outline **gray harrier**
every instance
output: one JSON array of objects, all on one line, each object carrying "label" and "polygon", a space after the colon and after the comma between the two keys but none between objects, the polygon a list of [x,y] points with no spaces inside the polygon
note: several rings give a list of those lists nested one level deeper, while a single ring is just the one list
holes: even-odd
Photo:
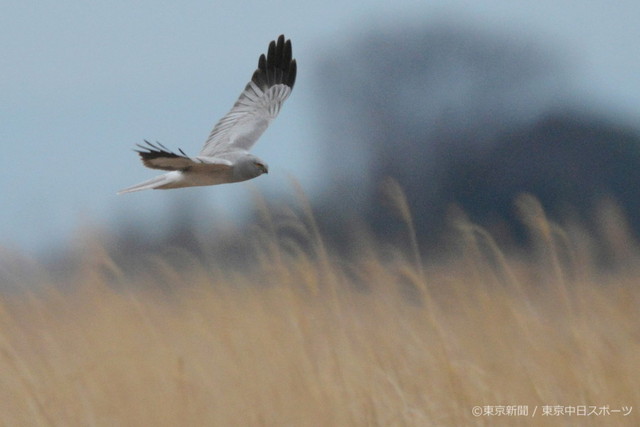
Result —
[{"label": "gray harrier", "polygon": [[150,189],[169,189],[193,186],[202,186],[238,182],[255,178],[269,171],[266,163],[248,152],[279,112],[282,104],[290,94],[296,79],[296,61],[292,57],[291,40],[286,40],[282,34],[277,40],[270,43],[267,55],[260,55],[257,69],[232,109],[215,125],[198,156],[189,158],[180,148],[178,153],[172,152],[159,143],[153,144],[145,140],[146,145],[138,145],[138,152],[144,165],[149,168],[169,171],[169,172],[128,188],[121,190],[118,194]]}]

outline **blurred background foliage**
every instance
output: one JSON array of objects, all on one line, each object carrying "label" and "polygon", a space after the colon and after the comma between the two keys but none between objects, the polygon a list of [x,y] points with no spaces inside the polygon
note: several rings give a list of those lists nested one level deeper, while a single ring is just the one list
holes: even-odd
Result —
[{"label": "blurred background foliage", "polygon": [[[513,202],[520,193],[534,194],[552,217],[571,217],[592,228],[597,205],[609,198],[616,200],[628,217],[636,234],[640,229],[639,209],[640,137],[638,130],[619,123],[595,105],[577,105],[560,54],[522,40],[510,40],[494,34],[462,30],[456,26],[419,30],[371,34],[326,62],[321,84],[326,104],[335,103],[339,109],[326,108],[328,134],[326,138],[330,165],[335,165],[334,180],[317,206],[323,220],[336,236],[348,217],[364,217],[368,226],[383,237],[397,226],[379,199],[378,185],[387,176],[396,178],[407,194],[420,240],[424,245],[437,246],[446,226],[448,208],[458,205],[474,220],[505,238],[511,237],[521,244],[523,237]],[[341,167],[343,158],[364,158],[364,164]]]}]

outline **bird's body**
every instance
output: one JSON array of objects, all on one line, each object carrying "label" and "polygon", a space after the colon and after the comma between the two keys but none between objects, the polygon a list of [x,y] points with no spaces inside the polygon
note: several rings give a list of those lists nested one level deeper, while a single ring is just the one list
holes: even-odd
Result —
[{"label": "bird's body", "polygon": [[120,191],[119,194],[149,189],[170,189],[194,186],[203,186],[239,182],[254,178],[268,172],[267,164],[248,152],[279,112],[282,104],[289,96],[295,82],[297,68],[296,61],[292,57],[291,42],[281,35],[278,40],[270,43],[267,55],[261,55],[257,69],[232,109],[215,125],[198,156],[189,158],[181,149],[177,154],[160,144],[153,144],[146,141],[146,145],[140,145],[138,152],[144,165],[150,168],[165,170],[169,172]]}]

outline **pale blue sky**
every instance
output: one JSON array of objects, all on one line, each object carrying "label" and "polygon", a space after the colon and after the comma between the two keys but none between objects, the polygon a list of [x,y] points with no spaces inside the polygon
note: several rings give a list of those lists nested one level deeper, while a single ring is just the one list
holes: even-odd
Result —
[{"label": "pale blue sky", "polygon": [[228,219],[241,215],[242,207],[253,188],[268,195],[291,191],[287,176],[296,176],[310,195],[322,188],[322,139],[339,133],[320,129],[317,72],[315,68],[333,49],[378,28],[388,29],[398,25],[423,26],[449,21],[495,31],[548,45],[566,54],[573,82],[586,102],[600,106],[633,125],[640,119],[640,3],[634,0],[451,0],[447,1],[327,0],[321,2],[279,1],[186,1],[182,2],[130,1],[91,2],[83,1],[0,1],[0,106],[1,175],[0,246],[34,252],[65,240],[84,223],[112,225],[116,217],[129,217],[154,223],[162,220],[167,204],[181,199],[178,191],[152,191],[116,197],[115,191],[151,177],[156,172],[143,168],[131,149],[144,138],[196,154],[215,121],[229,109],[245,85],[268,42],[283,32],[292,39],[299,70],[296,88],[277,119],[256,147],[256,153],[270,164],[270,174],[249,183],[184,190],[202,199],[214,218]]}]

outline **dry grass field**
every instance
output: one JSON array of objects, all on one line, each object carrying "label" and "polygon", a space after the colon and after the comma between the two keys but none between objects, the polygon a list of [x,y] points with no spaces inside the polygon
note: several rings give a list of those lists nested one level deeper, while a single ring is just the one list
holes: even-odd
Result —
[{"label": "dry grass field", "polygon": [[279,237],[277,227],[266,227],[254,254],[255,268],[228,269],[193,258],[189,268],[174,268],[168,256],[145,256],[135,273],[123,273],[97,241],[87,243],[78,267],[62,282],[43,271],[30,279],[29,288],[0,293],[0,425],[12,426],[298,426],[629,425],[640,425],[640,269],[634,247],[614,220],[602,226],[609,232],[609,249],[616,259],[605,268],[598,268],[586,236],[549,223],[533,199],[520,200],[536,244],[526,255],[504,254],[488,234],[459,217],[457,221],[460,252],[447,260],[423,264],[410,234],[411,220],[399,199],[398,203],[408,225],[407,247],[381,251],[373,241],[351,260],[335,257],[325,248],[310,216],[299,221],[308,231],[310,246],[303,248]]}]

